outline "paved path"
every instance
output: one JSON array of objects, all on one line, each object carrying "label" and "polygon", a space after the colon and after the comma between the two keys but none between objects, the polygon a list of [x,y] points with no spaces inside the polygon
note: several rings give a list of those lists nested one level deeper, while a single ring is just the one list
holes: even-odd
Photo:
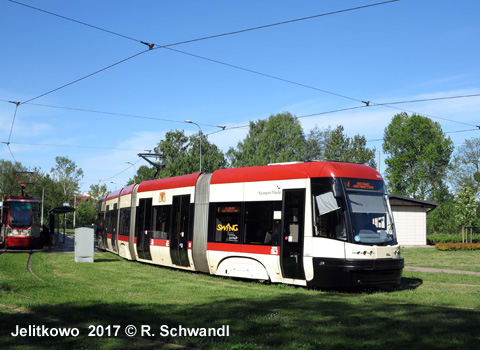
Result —
[{"label": "paved path", "polygon": [[467,271],[459,270],[442,269],[432,268],[416,267],[412,266],[408,266],[404,268],[404,270],[409,271],[427,272],[440,273],[461,274],[480,276],[480,272]]}]

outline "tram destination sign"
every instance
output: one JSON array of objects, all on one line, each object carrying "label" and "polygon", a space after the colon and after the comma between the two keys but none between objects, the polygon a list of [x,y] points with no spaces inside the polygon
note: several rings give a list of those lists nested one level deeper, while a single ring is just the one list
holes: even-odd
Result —
[{"label": "tram destination sign", "polygon": [[383,187],[383,182],[378,180],[355,179],[345,179],[345,183],[347,190],[364,190],[377,191],[382,189]]}]

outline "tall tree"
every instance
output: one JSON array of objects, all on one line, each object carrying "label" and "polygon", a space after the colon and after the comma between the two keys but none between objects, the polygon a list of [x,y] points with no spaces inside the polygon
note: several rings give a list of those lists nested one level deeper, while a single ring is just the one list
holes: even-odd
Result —
[{"label": "tall tree", "polygon": [[457,207],[457,214],[456,218],[459,225],[465,227],[472,227],[477,226],[477,205],[474,194],[474,189],[466,183],[462,188],[455,196],[455,203]]},{"label": "tall tree", "polygon": [[49,214],[50,210],[56,207],[61,206],[64,201],[63,192],[62,188],[57,182],[53,180],[51,176],[39,170],[37,170],[34,175],[34,180],[33,181],[35,185],[33,186],[31,194],[36,197],[44,200],[43,210],[43,214],[44,222],[48,222]]},{"label": "tall tree", "polygon": [[157,170],[153,167],[145,165],[141,165],[138,169],[133,179],[130,179],[126,185],[130,185],[134,183],[140,183],[140,182],[153,179],[156,171]]},{"label": "tall tree", "polygon": [[98,204],[102,197],[103,198],[108,192],[107,185],[105,184],[99,185],[101,184],[92,184],[94,185],[90,185],[90,189],[89,193],[91,199],[95,205]]},{"label": "tall tree", "polygon": [[444,181],[454,147],[450,138],[445,136],[439,123],[433,121],[429,118],[414,114],[410,116],[405,112],[395,115],[385,130],[384,137],[383,149],[387,156],[385,162],[387,166],[386,177],[392,193],[403,195],[411,195],[416,198],[422,199],[441,200],[447,191]]},{"label": "tall tree", "polygon": [[[158,145],[154,148],[155,152],[163,155],[165,167],[160,170],[158,177],[162,178],[188,174],[200,171],[200,134],[194,134],[189,137],[185,135],[184,131],[175,130],[167,132],[164,140],[161,140]],[[225,167],[226,162],[223,152],[220,151],[217,146],[210,143],[205,135],[201,135],[202,166],[202,172],[212,172],[217,169]]]},{"label": "tall tree", "polygon": [[163,154],[165,167],[160,171],[159,176],[161,178],[187,174],[191,172],[188,167],[185,154],[188,144],[188,138],[183,131],[177,130],[173,131],[168,131],[165,136],[165,139],[161,140],[154,149],[154,153]]},{"label": "tall tree", "polygon": [[198,171],[200,166],[200,141],[201,139],[202,161],[202,172],[210,173],[217,169],[221,169],[226,167],[226,161],[225,156],[221,150],[214,144],[209,142],[207,138],[203,133],[200,138],[200,133],[189,136],[188,145],[186,152],[186,157],[189,169],[196,169],[193,171]]},{"label": "tall tree", "polygon": [[88,200],[89,201],[82,201],[77,205],[76,210],[76,226],[83,226],[90,225],[94,224],[97,220],[97,211],[96,207],[92,201]]},{"label": "tall tree", "polygon": [[250,128],[247,137],[242,141],[238,143],[236,149],[230,148],[227,155],[231,166],[236,167],[263,165],[270,163],[301,161],[305,160],[307,148],[303,131],[298,119],[287,112],[272,115],[267,119],[254,122],[250,122]]},{"label": "tall tree", "polygon": [[55,158],[56,162],[56,166],[50,170],[54,180],[61,186],[63,194],[63,200],[66,202],[73,201],[74,193],[78,191],[79,187],[79,183],[83,176],[83,170],[77,167],[76,163],[67,157],[61,157],[59,156]]},{"label": "tall tree", "polygon": [[330,126],[325,129],[319,129],[318,126],[311,130],[307,138],[308,150],[308,159],[313,160],[337,161],[364,164],[375,167],[375,148],[371,149],[366,147],[366,137],[358,134],[352,138],[344,134],[344,127],[340,125],[332,130]]},{"label": "tall tree", "polygon": [[0,198],[10,195],[21,195],[21,188],[17,179],[16,172],[22,171],[26,171],[26,168],[22,164],[18,162],[14,163],[10,161],[0,160]]},{"label": "tall tree", "polygon": [[465,144],[459,147],[454,158],[452,170],[449,175],[449,179],[454,188],[458,192],[466,185],[470,186],[473,190],[476,198],[479,198],[480,194],[480,138],[474,138],[469,140],[465,140]]}]

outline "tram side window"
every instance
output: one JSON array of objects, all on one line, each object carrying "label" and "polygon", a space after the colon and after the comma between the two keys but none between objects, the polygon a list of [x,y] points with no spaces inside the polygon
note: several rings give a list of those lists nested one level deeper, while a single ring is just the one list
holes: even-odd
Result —
[{"label": "tram side window", "polygon": [[107,234],[110,228],[110,210],[109,212],[110,207],[107,205],[106,207],[105,218],[104,229]]},{"label": "tram side window", "polygon": [[272,241],[274,221],[274,217],[273,202],[247,202],[245,205],[245,227],[244,244],[266,244],[271,245]]},{"label": "tram side window", "polygon": [[41,210],[40,203],[34,203],[33,206],[33,224],[36,225],[41,225]]},{"label": "tram side window", "polygon": [[317,236],[343,240],[347,240],[344,212],[342,208],[341,200],[334,197],[330,180],[325,178],[326,179],[318,179],[312,180],[313,209],[314,213],[314,235]]},{"label": "tram side window", "polygon": [[214,233],[213,242],[234,243],[240,243],[241,233],[241,203],[220,203],[216,205],[215,216],[215,226]]},{"label": "tram side window", "polygon": [[8,220],[9,204],[8,202],[4,202],[2,210],[3,210],[2,215],[2,223],[3,225],[7,225],[8,224]]},{"label": "tram side window", "polygon": [[113,233],[114,229],[114,218],[113,220],[114,214],[113,210],[111,207],[107,207],[108,209],[106,216],[107,222],[107,233]]},{"label": "tram side window", "polygon": [[136,212],[136,231],[135,233],[138,238],[144,231],[150,231],[151,225],[152,203],[152,198],[148,198],[139,200],[139,205]]},{"label": "tram side window", "polygon": [[131,209],[129,208],[123,208],[121,209],[120,210],[120,218],[119,235],[129,235]]},{"label": "tram side window", "polygon": [[115,235],[117,232],[117,225],[118,211],[118,207],[116,203],[115,202],[111,215],[111,223],[112,231]]},{"label": "tram side window", "polygon": [[153,208],[153,238],[158,239],[169,239],[170,228],[171,220],[171,210],[172,206],[167,206],[158,206]]}]

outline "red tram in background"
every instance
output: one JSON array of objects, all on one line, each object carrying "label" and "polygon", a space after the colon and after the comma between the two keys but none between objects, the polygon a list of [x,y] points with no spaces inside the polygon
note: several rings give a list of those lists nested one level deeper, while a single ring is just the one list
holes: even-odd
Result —
[{"label": "red tram in background", "polygon": [[1,212],[0,246],[2,245],[7,248],[15,247],[22,248],[33,248],[41,245],[41,202],[37,197],[21,196],[8,196],[3,199],[3,204]]},{"label": "red tram in background", "polygon": [[325,287],[343,287],[393,285],[400,282],[404,264],[396,238],[393,218],[383,179],[377,171],[370,167],[356,164],[329,162],[310,162],[279,164],[244,168],[216,170],[212,174],[198,173],[170,178],[152,180],[132,185],[107,195],[103,200],[99,214],[103,219],[103,230],[97,240],[97,246],[131,260],[211,274],[306,286]]}]

